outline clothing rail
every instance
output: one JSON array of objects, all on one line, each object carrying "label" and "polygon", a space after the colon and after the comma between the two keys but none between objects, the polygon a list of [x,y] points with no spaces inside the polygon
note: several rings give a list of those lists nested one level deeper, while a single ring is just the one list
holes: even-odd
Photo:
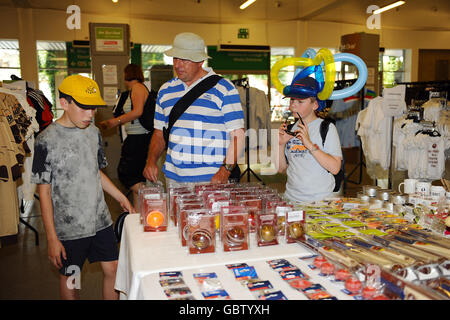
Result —
[{"label": "clothing rail", "polygon": [[447,92],[447,97],[450,97],[450,81],[427,81],[423,82],[400,82],[395,85],[406,85],[405,101],[407,105],[411,104],[412,100],[429,100],[429,91],[438,91],[443,92],[443,91]]}]

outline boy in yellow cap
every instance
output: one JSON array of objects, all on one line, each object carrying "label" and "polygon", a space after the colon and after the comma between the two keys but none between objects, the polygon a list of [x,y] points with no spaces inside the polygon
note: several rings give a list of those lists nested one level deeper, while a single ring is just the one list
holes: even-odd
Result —
[{"label": "boy in yellow cap", "polygon": [[35,142],[35,150],[32,168],[32,182],[38,184],[41,210],[47,237],[48,256],[53,265],[60,270],[60,294],[62,299],[78,299],[79,277],[86,257],[90,263],[100,261],[104,275],[103,284],[103,299],[118,299],[118,293],[114,288],[118,257],[118,247],[112,225],[112,219],[104,198],[104,190],[118,201],[124,211],[135,213],[134,209],[126,197],[101,170],[107,163],[99,130],[92,122],[97,107],[106,106],[96,82],[80,75],[72,75],[64,79],[59,88],[61,106],[64,111],[63,115],[40,133]]}]

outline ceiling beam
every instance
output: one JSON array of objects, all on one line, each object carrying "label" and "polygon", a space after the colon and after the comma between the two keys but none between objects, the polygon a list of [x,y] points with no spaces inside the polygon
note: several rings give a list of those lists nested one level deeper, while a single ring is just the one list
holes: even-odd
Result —
[{"label": "ceiling beam", "polygon": [[13,7],[20,8],[30,8],[32,7],[28,0],[10,0],[10,3],[11,1]]},{"label": "ceiling beam", "polygon": [[310,20],[315,17],[325,12],[336,8],[343,5],[344,3],[348,1],[349,0],[329,0],[324,3],[320,5],[320,7],[313,9],[299,17],[295,20]]}]

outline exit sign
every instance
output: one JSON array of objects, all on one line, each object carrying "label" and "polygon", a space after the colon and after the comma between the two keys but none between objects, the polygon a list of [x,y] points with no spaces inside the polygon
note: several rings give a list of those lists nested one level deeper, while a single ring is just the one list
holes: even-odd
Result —
[{"label": "exit sign", "polygon": [[237,36],[239,37],[237,38],[244,39],[248,39],[249,37],[249,29],[247,28],[240,28]]}]

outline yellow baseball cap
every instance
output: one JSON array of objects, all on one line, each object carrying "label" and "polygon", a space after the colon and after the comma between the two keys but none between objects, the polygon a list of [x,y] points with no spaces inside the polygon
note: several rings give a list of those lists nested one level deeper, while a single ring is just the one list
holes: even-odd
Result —
[{"label": "yellow baseball cap", "polygon": [[65,78],[62,82],[58,88],[60,92],[72,97],[75,101],[78,106],[82,108],[89,109],[97,107],[106,107],[106,102],[102,99],[98,85],[95,81],[89,78],[79,75],[72,75]]}]

